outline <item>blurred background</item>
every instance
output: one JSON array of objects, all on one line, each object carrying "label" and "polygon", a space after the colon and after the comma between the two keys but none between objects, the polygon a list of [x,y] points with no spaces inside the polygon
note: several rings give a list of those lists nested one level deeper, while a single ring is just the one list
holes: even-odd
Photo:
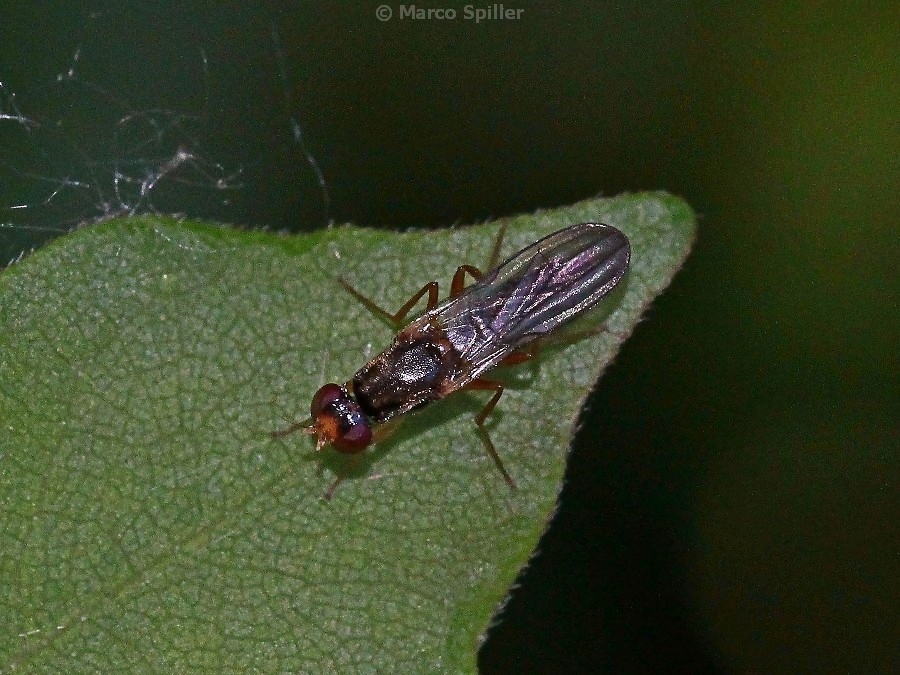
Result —
[{"label": "blurred background", "polygon": [[898,497],[897,248],[900,72],[897,3],[712,3],[504,2],[519,19],[466,20],[461,2],[419,4],[458,10],[456,19],[415,20],[398,16],[379,21],[375,2],[279,3],[198,9],[161,1],[96,12],[63,2],[55,12],[20,3],[4,11],[0,35],[0,257],[3,263],[88,218],[152,209],[256,227],[310,231],[332,221],[387,228],[440,227],[561,205],[599,194],[662,188],[684,197],[700,215],[695,251],[599,384],[584,413],[558,515],[479,656],[483,672],[896,673],[900,659],[900,501]]}]

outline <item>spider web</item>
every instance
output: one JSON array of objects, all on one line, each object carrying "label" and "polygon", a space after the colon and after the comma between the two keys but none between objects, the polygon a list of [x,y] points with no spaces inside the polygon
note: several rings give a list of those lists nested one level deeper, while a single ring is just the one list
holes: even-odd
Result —
[{"label": "spider web", "polygon": [[119,216],[147,213],[181,214],[193,218],[286,229],[296,225],[289,209],[267,211],[253,200],[271,175],[285,173],[285,162],[304,175],[289,177],[315,192],[316,205],[306,204],[306,211],[317,211],[315,226],[330,223],[330,199],[323,171],[306,145],[302,128],[295,114],[286,62],[275,26],[271,25],[269,76],[280,80],[284,105],[272,107],[263,126],[255,116],[253,128],[266,127],[255,143],[241,137],[217,138],[217,115],[230,114],[227,98],[210,89],[217,70],[202,48],[191,61],[193,89],[170,107],[139,106],[81,71],[99,68],[86,48],[76,47],[67,64],[44,80],[21,89],[0,75],[0,268],[19,259],[39,245],[84,224]]}]

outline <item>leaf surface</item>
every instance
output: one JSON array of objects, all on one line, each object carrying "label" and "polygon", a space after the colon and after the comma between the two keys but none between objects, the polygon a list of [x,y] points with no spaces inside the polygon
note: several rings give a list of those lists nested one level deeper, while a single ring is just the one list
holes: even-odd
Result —
[{"label": "leaf surface", "polygon": [[[270,432],[307,416],[310,396],[323,382],[342,382],[388,344],[393,332],[342,289],[335,279],[341,275],[392,312],[426,282],[437,278],[445,290],[458,264],[484,265],[498,230],[498,222],[450,230],[396,234],[344,226],[299,237],[234,230],[154,216],[111,221],[66,235],[0,274],[0,670],[143,671],[474,672],[478,638],[537,542],[554,508],[573,428],[584,398],[652,298],[667,285],[689,251],[695,216],[685,203],[661,192],[587,201],[570,207],[508,219],[504,256],[567,224],[602,221],[623,229],[632,242],[632,267],[623,287],[596,314],[613,332],[544,352],[538,360],[502,372],[509,387],[489,424],[491,436],[519,489],[511,492],[486,454],[471,421],[488,394],[464,392],[410,417],[355,468],[333,452],[315,454],[310,437],[297,434],[273,441]],[[329,503],[321,495],[337,472],[350,475]]]}]

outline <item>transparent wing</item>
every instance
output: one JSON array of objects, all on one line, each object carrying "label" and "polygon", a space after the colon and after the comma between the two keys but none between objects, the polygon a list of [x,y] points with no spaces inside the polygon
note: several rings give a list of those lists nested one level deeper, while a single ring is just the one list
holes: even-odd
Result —
[{"label": "transparent wing", "polygon": [[630,260],[630,247],[627,237],[615,227],[596,223],[583,223],[568,227],[546,237],[518,252],[463,291],[461,295],[425,314],[421,319],[435,321],[441,326],[462,357],[462,362],[472,365],[454,378],[458,386],[480,375],[516,349],[574,319],[591,308],[614,288],[626,273]]}]

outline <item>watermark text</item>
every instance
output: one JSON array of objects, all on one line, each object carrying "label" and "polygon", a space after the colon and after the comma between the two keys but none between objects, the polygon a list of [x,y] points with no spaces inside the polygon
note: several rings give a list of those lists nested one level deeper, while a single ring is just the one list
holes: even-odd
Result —
[{"label": "watermark text", "polygon": [[465,5],[461,11],[454,8],[445,8],[423,7],[415,5],[400,5],[395,8],[389,5],[383,4],[377,7],[375,11],[376,18],[380,21],[385,22],[391,20],[396,14],[397,20],[412,20],[416,21],[427,20],[452,21],[460,20],[473,21],[477,24],[490,21],[507,21],[520,20],[524,12],[523,8],[510,8],[501,3],[480,6],[472,5]]}]

